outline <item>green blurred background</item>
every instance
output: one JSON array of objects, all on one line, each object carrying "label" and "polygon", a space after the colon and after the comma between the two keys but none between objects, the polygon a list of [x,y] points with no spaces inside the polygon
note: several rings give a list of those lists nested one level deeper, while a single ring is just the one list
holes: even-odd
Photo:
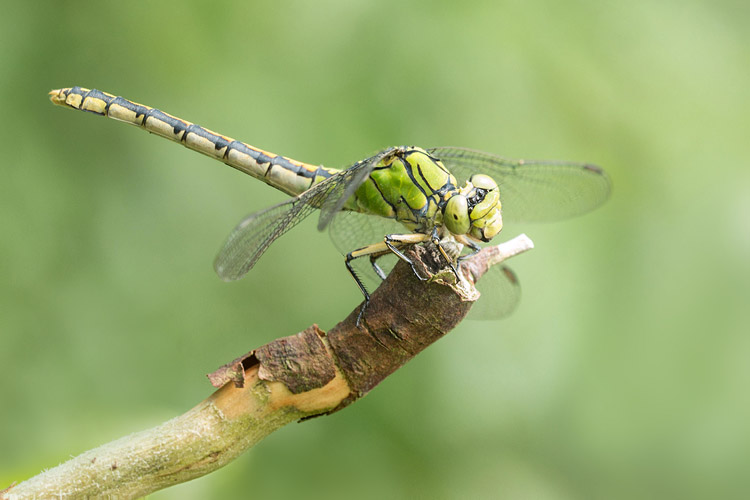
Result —
[{"label": "green blurred background", "polygon": [[749,491],[750,443],[750,167],[750,5],[744,1],[627,1],[369,2],[325,0],[317,2],[12,2],[3,0],[0,28],[2,174],[0,185],[0,489],[101,443],[157,424],[192,407],[212,391],[203,374],[258,345],[316,323],[327,330],[359,304],[360,296],[326,234],[317,233],[312,218],[279,241],[245,280],[226,285],[213,274],[212,258],[230,229],[243,215],[284,199],[282,194],[224,165],[116,122],[51,106],[46,95],[51,88],[79,85],[101,89],[153,106],[266,149],[316,164],[342,167],[390,144],[460,145],[517,157],[590,161],[605,166],[614,181],[613,197],[603,208],[584,217],[552,225],[505,226],[505,238],[526,231],[538,247],[512,262],[525,290],[518,312],[503,322],[465,322],[352,407],[334,415],[283,428],[235,462],[213,475],[155,494],[153,498],[293,497],[344,498],[637,498],[742,497]]}]

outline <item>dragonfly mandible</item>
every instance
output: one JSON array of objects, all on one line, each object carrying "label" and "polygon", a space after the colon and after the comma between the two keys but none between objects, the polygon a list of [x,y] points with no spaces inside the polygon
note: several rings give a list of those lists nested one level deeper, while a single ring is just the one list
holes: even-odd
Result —
[{"label": "dragonfly mandible", "polygon": [[[406,246],[426,242],[434,243],[458,278],[457,261],[479,250],[479,243],[490,241],[502,230],[504,220],[529,222],[557,220],[585,213],[604,203],[610,192],[610,180],[601,168],[592,164],[571,162],[508,160],[495,155],[458,147],[441,147],[426,149],[414,146],[390,147],[345,169],[337,169],[311,165],[265,151],[155,109],[102,91],[73,87],[50,91],[50,99],[54,104],[94,113],[134,125],[218,160],[258,179],[291,196],[288,200],[245,217],[232,231],[213,263],[216,271],[223,280],[237,280],[246,274],[274,241],[316,210],[320,211],[318,227],[321,231],[329,226],[335,243],[344,254],[346,266],[365,298],[357,322],[369,303],[369,290],[354,267],[355,261],[368,256],[371,271],[384,280],[387,270],[378,263],[380,258],[390,254],[412,264],[403,251]],[[502,314],[510,312],[517,301],[517,280],[506,267],[509,296],[497,310]],[[341,221],[351,221],[341,229]]]}]

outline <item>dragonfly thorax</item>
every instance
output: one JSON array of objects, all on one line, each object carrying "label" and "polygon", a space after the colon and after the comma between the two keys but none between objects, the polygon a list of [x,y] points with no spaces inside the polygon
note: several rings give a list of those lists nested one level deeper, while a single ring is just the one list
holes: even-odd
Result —
[{"label": "dragonfly thorax", "polygon": [[443,208],[443,222],[447,230],[456,235],[465,235],[474,240],[486,242],[491,240],[502,228],[501,203],[499,197],[499,189],[497,184],[491,177],[481,174],[476,174],[471,177],[461,189],[448,198]]},{"label": "dragonfly thorax", "polygon": [[439,160],[433,157],[423,149],[413,146],[400,146],[388,150],[356,192],[350,209],[383,217],[395,219],[414,232],[428,233],[436,226],[440,226],[445,202],[452,194],[458,192],[456,179]]}]

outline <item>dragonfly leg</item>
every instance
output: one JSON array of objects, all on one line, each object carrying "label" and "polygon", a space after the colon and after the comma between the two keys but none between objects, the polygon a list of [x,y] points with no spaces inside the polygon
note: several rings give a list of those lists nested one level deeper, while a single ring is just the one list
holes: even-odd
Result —
[{"label": "dragonfly leg", "polygon": [[452,259],[449,256],[441,244],[440,239],[438,235],[437,226],[432,231],[430,237],[431,242],[436,245],[438,249],[441,254],[445,259],[448,264],[459,282],[461,279],[455,266]]},{"label": "dragonfly leg", "polygon": [[373,269],[378,276],[382,280],[386,280],[386,274],[377,262],[377,259],[387,254],[389,252],[382,252],[384,253],[370,255],[370,262]]},{"label": "dragonfly leg", "polygon": [[382,269],[372,260],[389,252],[388,248],[384,241],[354,250],[346,255],[345,260],[345,264],[349,272],[357,284],[364,297],[364,301],[357,318],[356,324],[358,327],[370,300],[370,296],[364,284],[358,276],[351,264],[352,260],[366,256],[370,256],[373,267],[376,271],[381,270],[378,274],[381,278],[386,279]]},{"label": "dragonfly leg", "polygon": [[375,261],[382,255],[392,252],[411,266],[414,273],[420,280],[426,280],[416,270],[412,261],[396,248],[396,245],[400,245],[417,243],[425,241],[430,237],[427,235],[413,233],[415,234],[393,235],[386,235],[383,241],[354,250],[346,255],[345,260],[345,264],[349,272],[357,284],[365,299],[358,316],[356,325],[359,326],[360,321],[370,301],[370,296],[366,288],[354,269],[351,264],[351,261],[358,258],[369,256],[374,269],[381,279],[385,279],[385,274]]},{"label": "dragonfly leg", "polygon": [[460,261],[464,260],[478,253],[482,248],[475,242],[467,238],[463,237],[456,237],[456,240],[460,243],[471,248],[472,251],[464,255],[459,256],[458,259]]},{"label": "dragonfly leg", "polygon": [[357,317],[356,326],[358,327],[365,310],[368,305],[370,300],[370,296],[366,288],[360,279],[351,265],[351,261],[359,256],[352,255],[355,253],[351,252],[346,255],[345,262],[348,271],[355,281],[364,297],[364,301],[362,306]]},{"label": "dragonfly leg", "polygon": [[412,261],[395,246],[397,245],[414,244],[426,241],[431,238],[429,235],[418,233],[412,233],[410,234],[390,234],[385,236],[384,242],[388,249],[401,259],[410,265],[414,273],[420,280],[425,281],[427,278],[422,277],[416,269]]}]

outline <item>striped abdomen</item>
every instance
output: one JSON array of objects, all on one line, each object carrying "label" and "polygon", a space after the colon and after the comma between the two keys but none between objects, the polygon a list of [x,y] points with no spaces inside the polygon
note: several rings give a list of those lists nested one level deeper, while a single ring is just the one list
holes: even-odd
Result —
[{"label": "striped abdomen", "polygon": [[274,187],[290,195],[297,195],[307,190],[314,184],[332,175],[336,170],[312,165],[300,162],[262,150],[165,113],[157,109],[146,106],[97,90],[90,90],[79,87],[54,90],[50,92],[50,100],[55,104],[94,113],[132,124],[158,135],[179,143],[190,149],[220,160],[230,166],[261,180]]}]

